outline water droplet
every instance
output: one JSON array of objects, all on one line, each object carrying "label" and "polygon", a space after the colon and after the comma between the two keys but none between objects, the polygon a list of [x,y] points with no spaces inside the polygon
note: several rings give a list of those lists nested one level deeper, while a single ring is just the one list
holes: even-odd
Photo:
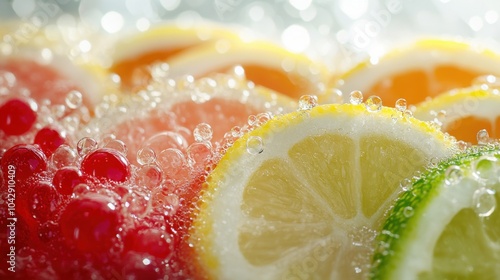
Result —
[{"label": "water droplet", "polygon": [[445,184],[449,186],[455,185],[460,182],[463,178],[464,177],[463,172],[459,166],[455,165],[452,165],[448,167],[445,172]]},{"label": "water droplet", "polygon": [[210,125],[206,123],[199,123],[195,128],[193,132],[194,137],[196,142],[203,142],[210,141],[212,138],[212,133],[213,133],[212,129]]},{"label": "water droplet", "polygon": [[153,163],[156,159],[156,154],[154,150],[152,148],[148,147],[144,147],[137,151],[137,162],[141,165],[145,165]]},{"label": "water droplet", "polygon": [[488,133],[486,129],[482,129],[478,131],[477,136],[478,145],[487,145],[490,141],[489,133]]},{"label": "water droplet", "polygon": [[377,112],[381,110],[382,106],[382,100],[380,97],[376,96],[371,96],[366,100],[365,105],[365,106],[369,112]]},{"label": "water droplet", "polygon": [[446,111],[442,110],[441,109],[438,113],[437,111],[436,117],[435,119],[442,125],[446,119],[447,113],[446,115]]},{"label": "water droplet", "polygon": [[412,182],[411,179],[405,178],[407,179],[403,179],[400,183],[400,185],[403,191],[407,191],[411,190],[412,186]]},{"label": "water droplet", "polygon": [[88,137],[83,137],[85,138],[80,139],[77,144],[77,151],[79,155],[83,157],[84,156],[90,152],[97,148],[97,141],[92,138]]},{"label": "water droplet", "polygon": [[261,137],[257,136],[250,136],[247,140],[246,145],[246,149],[248,153],[254,155],[262,153],[264,145],[262,140]]},{"label": "water droplet", "polygon": [[83,98],[82,93],[78,91],[74,90],[71,90],[67,95],[65,99],[65,102],[68,108],[73,109],[75,109],[82,105]]},{"label": "water droplet", "polygon": [[398,111],[403,112],[407,110],[407,103],[406,99],[402,98],[398,99],[395,103],[395,107]]},{"label": "water droplet", "polygon": [[414,212],[414,209],[410,206],[406,206],[403,210],[403,215],[408,218],[412,216],[413,216]]},{"label": "water droplet", "polygon": [[256,125],[262,125],[264,124],[272,118],[270,114],[266,113],[259,113],[257,116],[257,121]]},{"label": "water droplet", "polygon": [[472,85],[476,86],[480,86],[481,88],[488,89],[493,89],[500,88],[500,81],[496,76],[490,75],[483,75],[485,76],[480,76],[476,78],[472,81]]},{"label": "water droplet", "polygon": [[486,188],[481,188],[477,190],[476,190],[473,195],[473,203],[475,212],[481,217],[487,217],[491,215],[495,210],[497,204],[495,196],[495,192],[493,190]]},{"label": "water droplet", "polygon": [[318,105],[318,100],[317,96],[313,95],[304,95],[302,96],[301,96],[298,103],[299,109],[300,110],[309,110],[313,108]]},{"label": "water droplet", "polygon": [[472,173],[475,178],[479,180],[491,183],[496,180],[497,158],[493,156],[487,155],[483,155],[472,163]]},{"label": "water droplet", "polygon": [[413,112],[410,110],[406,110],[403,112],[403,116],[407,119],[413,117]]},{"label": "water droplet", "polygon": [[350,94],[350,103],[354,105],[357,105],[362,103],[363,101],[363,95],[361,91],[352,91]]}]

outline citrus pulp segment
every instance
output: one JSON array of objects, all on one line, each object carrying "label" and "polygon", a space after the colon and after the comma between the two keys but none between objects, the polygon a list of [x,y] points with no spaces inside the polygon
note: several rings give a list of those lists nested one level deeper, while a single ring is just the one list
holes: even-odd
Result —
[{"label": "citrus pulp segment", "polygon": [[199,212],[195,217],[191,239],[202,267],[213,279],[306,279],[361,279],[366,276],[369,266],[373,240],[386,210],[390,207],[392,200],[399,191],[400,181],[426,166],[430,158],[441,158],[449,156],[454,151],[454,141],[429,125],[410,117],[392,118],[401,112],[384,107],[378,112],[369,111],[362,105],[345,105],[325,105],[276,117],[236,141],[223,157],[208,178],[200,201]]},{"label": "citrus pulp segment", "polygon": [[480,148],[476,146],[464,153],[442,163],[413,182],[412,188],[399,197],[378,238],[378,248],[374,258],[374,266],[371,279],[498,279],[500,275],[498,264],[500,260],[500,212],[496,209],[500,199],[500,184],[498,176],[500,154],[498,146],[488,146]]},{"label": "citrus pulp segment", "polygon": [[414,105],[425,100],[429,97],[434,97],[443,92],[456,88],[468,87],[476,77],[489,74],[498,75],[500,71],[498,67],[500,57],[494,52],[461,42],[438,39],[421,40],[409,47],[400,49],[376,59],[359,64],[341,76],[334,86],[346,93],[356,90],[360,90],[367,95],[377,95],[381,97],[386,105],[392,106],[398,98],[405,98],[409,104]]},{"label": "citrus pulp segment", "polygon": [[494,138],[500,137],[500,110],[500,95],[497,89],[490,88],[482,86],[475,86],[473,87],[453,90],[442,94],[428,101],[418,104],[414,113],[416,118],[426,121],[436,121],[441,125],[443,130],[454,136],[458,139],[476,144],[478,131],[485,129],[488,133],[489,137]]},{"label": "citrus pulp segment", "polygon": [[192,75],[196,77],[202,77],[214,73],[224,73],[238,65],[242,66],[246,77],[257,85],[266,87],[296,99],[303,95],[310,94],[319,95],[320,99],[328,76],[328,72],[325,66],[311,60],[306,56],[293,53],[281,47],[268,42],[258,41],[245,42],[240,40],[234,40],[222,39],[190,49],[169,60],[169,73],[173,76]]}]

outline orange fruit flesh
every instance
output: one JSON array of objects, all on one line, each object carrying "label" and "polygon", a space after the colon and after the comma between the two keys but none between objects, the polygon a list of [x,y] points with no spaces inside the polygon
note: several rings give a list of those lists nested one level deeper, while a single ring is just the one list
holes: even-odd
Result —
[{"label": "orange fruit flesh", "polygon": [[[122,83],[122,88],[127,89],[132,89],[137,84],[134,84],[134,79],[149,80],[150,76],[146,70],[146,67],[156,62],[165,61],[190,47],[195,46],[195,44],[189,45],[178,47],[153,51],[150,51],[139,56],[118,62],[111,67],[110,71],[120,76]],[[136,70],[145,70],[138,75],[142,75],[139,77],[133,77],[138,74],[136,74]]]},{"label": "orange fruit flesh", "polygon": [[475,144],[477,143],[477,132],[482,129],[486,129],[488,132],[491,138],[500,138],[500,117],[496,119],[493,125],[490,120],[474,117],[466,117],[464,118],[458,119],[444,127],[444,131],[449,133],[450,135],[454,136],[458,139]]},{"label": "orange fruit flesh", "polygon": [[480,73],[452,65],[441,65],[436,67],[430,75],[425,70],[410,70],[387,78],[377,83],[369,89],[367,96],[376,95],[382,98],[384,104],[388,106],[394,106],[395,102],[400,98],[405,98],[408,104],[416,104],[425,101],[427,97],[434,97],[446,91],[456,88],[461,88],[470,86],[474,78],[488,73]]},{"label": "orange fruit flesh", "polygon": [[[283,69],[276,69],[254,64],[239,64],[244,70],[246,79],[254,83],[259,86],[262,86],[290,97],[297,100],[303,95],[308,94],[316,94],[318,93],[307,79],[297,74],[287,72]],[[206,77],[216,73],[228,73],[235,65],[231,65],[223,68],[215,69],[197,76],[196,78]]]}]

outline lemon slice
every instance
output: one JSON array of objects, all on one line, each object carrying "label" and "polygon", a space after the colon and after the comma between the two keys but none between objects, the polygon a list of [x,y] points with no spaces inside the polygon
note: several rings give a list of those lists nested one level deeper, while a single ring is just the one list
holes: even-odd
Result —
[{"label": "lemon slice", "polygon": [[427,121],[434,121],[440,124],[443,130],[454,136],[458,139],[472,143],[476,143],[478,131],[485,129],[491,138],[499,138],[500,136],[500,101],[500,96],[498,89],[490,88],[485,83],[481,86],[477,86],[461,89],[454,90],[442,94],[431,100],[422,103],[417,106],[413,115],[419,119]]},{"label": "lemon slice", "polygon": [[109,70],[116,73],[121,77],[124,88],[129,88],[139,85],[137,81],[140,71],[146,71],[146,67],[158,62],[165,62],[174,56],[192,47],[208,42],[224,38],[233,38],[237,37],[236,32],[226,27],[223,27],[214,23],[207,22],[203,25],[199,25],[191,27],[182,27],[173,23],[167,23],[155,26],[143,32],[133,34],[125,37],[115,42],[112,56],[114,62]]},{"label": "lemon slice", "polygon": [[261,41],[244,42],[240,40],[221,39],[188,50],[176,56],[169,60],[169,73],[173,76],[192,75],[196,77],[202,77],[212,73],[224,73],[236,66],[240,65],[244,71],[247,79],[258,85],[266,87],[296,99],[303,95],[310,94],[319,95],[320,99],[329,75],[325,66],[311,60],[307,56],[293,53],[272,43]]},{"label": "lemon slice", "polygon": [[500,74],[500,57],[492,51],[474,46],[464,42],[430,39],[417,42],[411,46],[395,50],[380,58],[374,58],[358,65],[340,77],[335,86],[346,93],[356,90],[360,90],[368,96],[377,95],[381,97],[386,105],[393,105],[398,98],[405,98],[409,104],[414,105],[425,100],[429,97],[434,97],[443,92],[456,88],[468,87],[476,77],[489,74],[496,75]]},{"label": "lemon slice", "polygon": [[431,157],[442,158],[450,155],[454,149],[454,141],[427,124],[410,117],[393,120],[399,111],[384,107],[377,112],[368,111],[364,105],[336,105],[330,104],[292,113],[275,118],[239,139],[227,152],[207,179],[198,214],[195,218],[191,238],[202,268],[214,279],[362,279],[368,271],[372,249],[372,242],[384,214],[399,191],[399,182],[425,166]]},{"label": "lemon slice", "polygon": [[374,257],[375,263],[371,279],[500,279],[500,212],[497,207],[500,202],[500,182],[498,178],[500,151],[498,146],[479,148],[475,147],[467,152],[444,162],[415,181],[411,190],[402,194],[397,201],[378,238],[379,247]]}]

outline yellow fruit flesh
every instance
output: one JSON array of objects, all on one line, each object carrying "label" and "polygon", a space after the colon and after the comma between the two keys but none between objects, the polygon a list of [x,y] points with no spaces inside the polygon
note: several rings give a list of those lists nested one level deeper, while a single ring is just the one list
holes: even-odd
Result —
[{"label": "yellow fruit flesh", "polygon": [[[370,230],[377,230],[382,218],[397,190],[401,179],[409,176],[424,165],[423,153],[400,141],[381,135],[372,135],[353,140],[345,135],[329,134],[309,137],[294,145],[288,152],[289,159],[278,158],[265,161],[251,177],[244,191],[241,209],[245,216],[245,222],[239,232],[239,246],[242,253],[249,263],[255,266],[277,265],[284,264],[287,268],[284,277],[297,277],[301,279],[329,279],[332,275],[332,271],[336,271],[338,279],[359,279],[370,260],[371,240]],[[395,153],[408,155],[412,162],[402,157],[390,157]],[[357,263],[363,271],[357,274],[351,262]],[[368,232],[362,233],[362,227],[368,227]]]}]

